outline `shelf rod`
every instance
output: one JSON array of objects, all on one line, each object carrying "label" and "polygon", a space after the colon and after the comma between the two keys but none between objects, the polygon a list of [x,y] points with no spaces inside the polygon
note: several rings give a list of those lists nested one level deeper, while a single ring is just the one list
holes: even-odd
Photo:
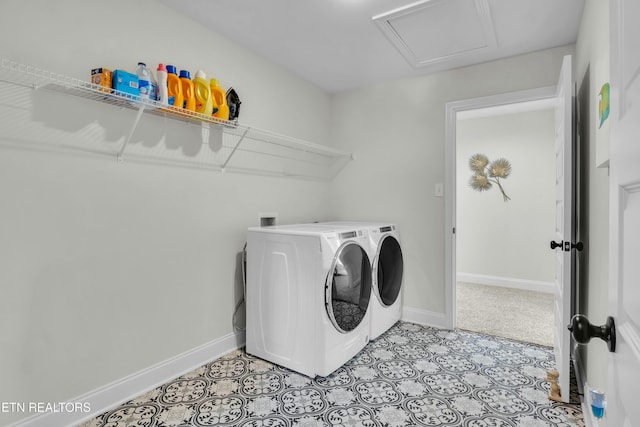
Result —
[{"label": "shelf rod", "polygon": [[233,156],[240,144],[243,140],[250,129],[251,128],[246,128],[242,135],[241,136],[230,154],[224,163],[221,168],[223,172],[230,160]]},{"label": "shelf rod", "polygon": [[126,139],[123,144],[117,156],[118,161],[123,161],[123,154],[135,131],[144,111],[144,106],[140,106],[138,109],[135,120]]}]

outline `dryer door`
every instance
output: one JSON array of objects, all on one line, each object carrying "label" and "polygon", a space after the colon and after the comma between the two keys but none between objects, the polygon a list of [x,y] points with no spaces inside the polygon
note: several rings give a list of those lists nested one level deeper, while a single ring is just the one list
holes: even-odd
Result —
[{"label": "dryer door", "polygon": [[348,242],[340,246],[333,261],[325,286],[325,303],[328,315],[337,330],[344,333],[354,330],[362,321],[368,309],[372,286],[370,260],[362,246],[354,242]]},{"label": "dryer door", "polygon": [[395,303],[400,293],[403,275],[403,258],[401,248],[397,239],[391,235],[387,235],[382,238],[375,261],[376,277],[376,295],[378,299],[383,306],[387,307]]}]

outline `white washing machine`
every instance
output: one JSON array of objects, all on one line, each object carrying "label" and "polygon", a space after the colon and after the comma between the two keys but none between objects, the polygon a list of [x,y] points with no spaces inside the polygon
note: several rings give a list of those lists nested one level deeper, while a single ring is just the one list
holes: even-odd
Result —
[{"label": "white washing machine", "polygon": [[395,224],[389,223],[359,222],[345,222],[336,221],[320,223],[326,225],[353,228],[365,228],[369,231],[370,243],[369,255],[372,261],[372,280],[374,297],[372,298],[370,339],[375,339],[401,319],[402,313],[402,301],[401,292],[403,276],[403,259],[398,228]]},{"label": "white washing machine", "polygon": [[281,226],[249,228],[247,238],[246,305],[247,312],[246,329],[246,349],[248,353],[311,377],[329,375],[358,353],[369,342],[370,326],[370,305],[372,285],[371,265],[368,253],[369,237],[366,229],[314,224],[298,224]]}]

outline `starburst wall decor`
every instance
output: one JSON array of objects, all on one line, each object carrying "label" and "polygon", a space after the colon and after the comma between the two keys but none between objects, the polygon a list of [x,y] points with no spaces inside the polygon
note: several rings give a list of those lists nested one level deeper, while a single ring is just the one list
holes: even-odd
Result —
[{"label": "starburst wall decor", "polygon": [[470,157],[469,164],[470,168],[474,173],[470,180],[469,184],[473,189],[481,192],[486,191],[492,188],[493,184],[497,185],[501,192],[506,203],[511,198],[506,194],[499,179],[505,179],[511,174],[511,165],[509,161],[504,158],[500,158],[491,162],[486,155],[478,153]]}]

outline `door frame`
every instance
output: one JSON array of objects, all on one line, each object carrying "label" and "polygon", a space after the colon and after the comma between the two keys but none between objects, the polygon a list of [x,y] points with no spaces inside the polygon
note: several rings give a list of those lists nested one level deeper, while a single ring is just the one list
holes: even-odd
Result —
[{"label": "door frame", "polygon": [[556,96],[556,85],[537,88],[450,102],[446,104],[445,157],[445,285],[445,327],[449,329],[456,329],[456,240],[455,236],[456,218],[456,133],[457,113],[469,110],[491,107],[496,107],[516,103],[549,99]]}]

